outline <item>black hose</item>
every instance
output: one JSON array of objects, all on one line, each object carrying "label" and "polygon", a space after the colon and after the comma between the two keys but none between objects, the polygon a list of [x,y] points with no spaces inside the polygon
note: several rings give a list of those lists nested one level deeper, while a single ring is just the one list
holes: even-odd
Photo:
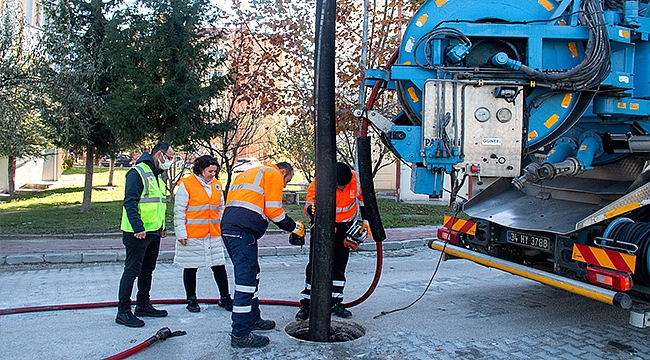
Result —
[{"label": "black hose", "polygon": [[622,223],[614,228],[612,231],[611,237],[613,240],[636,244],[638,248],[635,274],[633,276],[634,281],[641,285],[650,286],[650,253],[650,223],[644,222],[639,222],[635,223]]},{"label": "black hose", "polygon": [[359,178],[361,186],[364,203],[366,217],[369,223],[372,233],[373,238],[376,242],[380,242],[386,239],[386,236],[381,219],[375,194],[372,173],[372,167],[371,152],[370,137],[358,137],[357,141],[359,172]]}]

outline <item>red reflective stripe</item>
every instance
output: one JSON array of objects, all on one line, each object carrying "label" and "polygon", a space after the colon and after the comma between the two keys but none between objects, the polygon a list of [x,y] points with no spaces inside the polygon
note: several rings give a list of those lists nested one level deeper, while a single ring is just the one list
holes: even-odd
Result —
[{"label": "red reflective stripe", "polygon": [[459,231],[464,233],[468,233],[476,224],[472,222],[468,221],[466,221],[464,225],[463,225]]},{"label": "red reflective stripe", "polygon": [[597,259],[591,250],[589,246],[579,244],[575,244],[580,253],[584,259],[587,263],[596,265],[600,265],[599,261]]},{"label": "red reflective stripe", "polygon": [[605,250],[607,253],[609,258],[616,268],[618,270],[625,272],[633,272],[633,270],[629,268],[628,264],[625,261],[620,253]]}]

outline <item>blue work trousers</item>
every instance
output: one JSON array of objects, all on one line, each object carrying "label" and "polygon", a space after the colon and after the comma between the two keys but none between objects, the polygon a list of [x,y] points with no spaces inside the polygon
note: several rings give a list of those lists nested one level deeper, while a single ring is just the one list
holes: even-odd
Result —
[{"label": "blue work trousers", "polygon": [[235,276],[235,290],[232,315],[232,335],[238,337],[247,336],[251,331],[251,324],[255,321],[261,318],[260,313],[258,295],[258,289],[260,268],[258,261],[258,247],[257,240],[253,234],[243,231],[237,232],[229,231],[222,233],[223,241],[233,264]]}]

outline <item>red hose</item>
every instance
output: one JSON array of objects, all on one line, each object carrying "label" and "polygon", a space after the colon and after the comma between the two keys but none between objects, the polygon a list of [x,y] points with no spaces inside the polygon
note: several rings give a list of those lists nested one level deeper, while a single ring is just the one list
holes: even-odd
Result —
[{"label": "red hose", "polygon": [[[374,84],[365,106],[365,110],[371,110],[373,105],[380,90],[384,82],[383,80],[377,80]],[[399,53],[399,48],[394,51],[387,63],[384,65],[384,69],[389,69],[397,60]],[[361,132],[360,137],[367,137],[368,120],[364,117],[362,121]]]},{"label": "red hose", "polygon": [[[69,310],[86,309],[108,307],[115,307],[119,304],[116,300],[109,302],[84,303],[80,304],[69,304],[38,306],[0,309],[0,315],[4,315],[24,313],[64,310]],[[356,300],[342,304],[346,307],[352,307],[358,305],[367,299],[374,291],[379,281],[382,269],[383,255],[382,246],[382,242],[377,242],[377,263],[374,277],[370,286],[364,294]],[[294,306],[300,306],[300,301],[282,300],[266,300],[260,299],[259,303],[265,305]],[[158,300],[151,300],[151,304],[187,304],[187,299],[160,299]],[[198,303],[217,304],[220,299],[198,299]],[[132,305],[135,305],[135,301],[132,301]]]},{"label": "red hose", "polygon": [[146,341],[143,342],[133,347],[122,352],[109,357],[102,359],[105,360],[120,360],[132,355],[140,351],[149,346],[149,343]]}]

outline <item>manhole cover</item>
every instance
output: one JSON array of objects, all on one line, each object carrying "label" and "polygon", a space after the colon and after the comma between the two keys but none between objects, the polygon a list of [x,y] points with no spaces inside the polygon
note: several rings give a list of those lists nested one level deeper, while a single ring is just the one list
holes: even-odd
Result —
[{"label": "manhole cover", "polygon": [[[333,319],[332,318],[330,326],[329,342],[343,342],[355,340],[366,334],[365,329],[359,324],[349,321],[344,321]],[[299,321],[288,324],[285,328],[285,332],[291,336],[303,340],[308,340],[309,324],[309,320],[304,321]]]}]

